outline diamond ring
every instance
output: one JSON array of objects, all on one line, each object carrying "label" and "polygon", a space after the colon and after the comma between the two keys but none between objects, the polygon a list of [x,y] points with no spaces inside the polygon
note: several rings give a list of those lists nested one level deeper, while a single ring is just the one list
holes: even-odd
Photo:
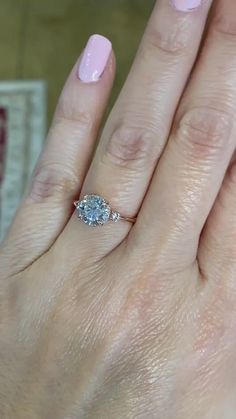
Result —
[{"label": "diamond ring", "polygon": [[113,210],[109,203],[102,197],[98,195],[90,194],[92,195],[85,195],[81,200],[73,202],[78,216],[84,223],[94,227],[103,225],[110,221],[117,222],[121,220],[130,222],[135,224],[136,218],[123,217],[119,212]]}]

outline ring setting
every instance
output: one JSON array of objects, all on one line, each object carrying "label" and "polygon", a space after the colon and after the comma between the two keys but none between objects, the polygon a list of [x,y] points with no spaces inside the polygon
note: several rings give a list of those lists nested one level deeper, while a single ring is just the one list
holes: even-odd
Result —
[{"label": "ring setting", "polygon": [[134,218],[124,217],[123,218],[119,212],[113,210],[111,206],[107,201],[107,200],[100,196],[94,194],[86,195],[80,200],[74,202],[74,203],[78,217],[81,220],[86,224],[93,227],[101,226],[108,223],[110,221],[117,222],[121,220],[128,221],[134,223],[136,219]]}]

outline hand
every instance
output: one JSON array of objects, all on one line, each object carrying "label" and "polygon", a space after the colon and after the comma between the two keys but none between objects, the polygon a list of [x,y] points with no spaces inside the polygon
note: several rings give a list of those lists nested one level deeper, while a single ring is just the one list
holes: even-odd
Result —
[{"label": "hand", "polygon": [[[204,43],[200,44],[211,2],[196,0],[175,0],[175,8],[169,1],[161,0],[155,6],[130,73],[102,133],[98,147],[93,155],[96,140],[115,72],[114,58],[109,41],[99,36],[92,37],[82,56],[70,74],[59,100],[45,148],[38,163],[32,183],[24,198],[1,249],[0,415],[4,419],[140,418],[149,419],[230,419],[235,417],[236,349],[236,259],[236,170],[234,154],[236,133],[235,119],[236,103],[236,5],[234,0],[219,0],[214,3]],[[94,228],[87,225],[73,213],[73,201],[94,192],[107,199],[115,210],[127,217],[138,217],[135,224],[125,221],[113,222]]]}]

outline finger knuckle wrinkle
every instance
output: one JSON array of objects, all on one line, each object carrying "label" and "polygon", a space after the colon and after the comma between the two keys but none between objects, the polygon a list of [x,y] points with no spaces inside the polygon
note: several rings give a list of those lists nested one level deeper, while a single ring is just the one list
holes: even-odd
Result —
[{"label": "finger knuckle wrinkle", "polygon": [[78,180],[75,174],[71,170],[64,167],[62,171],[61,165],[53,164],[46,165],[39,165],[34,172],[32,181],[29,193],[28,199],[35,202],[40,202],[44,200],[53,196],[70,196],[75,189],[78,184]]},{"label": "finger knuckle wrinkle", "polygon": [[196,108],[188,111],[184,114],[179,123],[177,137],[185,146],[188,150],[198,155],[207,155],[210,153],[218,153],[224,149],[226,144],[230,137],[230,130],[232,123],[230,116],[223,112],[214,109],[206,108]]},{"label": "finger knuckle wrinkle", "polygon": [[54,120],[55,125],[66,125],[67,127],[68,123],[70,126],[76,123],[78,125],[83,129],[90,130],[94,123],[92,115],[89,111],[73,107],[69,108],[68,104],[66,109],[64,105],[58,105],[57,112],[56,116]]},{"label": "finger knuckle wrinkle", "polygon": [[214,30],[219,34],[224,36],[232,38],[236,38],[236,21],[235,17],[218,15],[214,20],[213,25]]},{"label": "finger knuckle wrinkle", "polygon": [[186,33],[178,25],[171,28],[171,31],[161,30],[157,30],[156,28],[147,30],[147,36],[148,44],[152,46],[156,49],[165,54],[169,55],[178,56],[182,54],[186,50],[188,37]]},{"label": "finger knuckle wrinkle", "polygon": [[130,168],[130,169],[139,167],[146,166],[145,163],[153,158],[152,147],[151,133],[142,129],[134,128],[130,128],[120,127],[113,132],[110,138],[106,147],[106,154],[113,164],[122,167]]}]

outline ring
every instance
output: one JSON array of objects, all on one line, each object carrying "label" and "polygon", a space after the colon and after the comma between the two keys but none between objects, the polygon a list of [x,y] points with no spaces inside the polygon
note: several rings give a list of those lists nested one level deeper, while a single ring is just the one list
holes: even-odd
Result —
[{"label": "ring", "polygon": [[94,227],[103,225],[110,221],[117,222],[121,220],[130,222],[135,224],[136,218],[131,218],[122,216],[119,212],[113,210],[109,203],[102,197],[98,195],[90,194],[92,195],[85,195],[81,200],[73,202],[79,219],[81,219],[84,223]]}]

